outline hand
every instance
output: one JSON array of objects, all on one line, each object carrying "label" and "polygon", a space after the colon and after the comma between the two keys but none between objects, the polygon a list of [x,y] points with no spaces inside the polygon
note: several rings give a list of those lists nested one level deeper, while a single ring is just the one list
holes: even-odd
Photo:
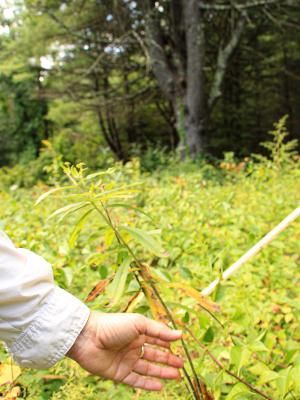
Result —
[{"label": "hand", "polygon": [[[105,313],[92,312],[86,325],[67,355],[81,365],[84,369],[93,374],[118,382],[124,383],[130,386],[147,390],[161,390],[163,386],[161,382],[153,377],[168,379],[177,379],[180,375],[178,369],[184,365],[182,359],[170,353],[170,343],[181,338],[181,331],[172,330],[163,324],[147,318],[139,314]],[[142,359],[142,347],[145,343],[144,354]],[[165,351],[159,350],[157,346],[165,349]]]}]

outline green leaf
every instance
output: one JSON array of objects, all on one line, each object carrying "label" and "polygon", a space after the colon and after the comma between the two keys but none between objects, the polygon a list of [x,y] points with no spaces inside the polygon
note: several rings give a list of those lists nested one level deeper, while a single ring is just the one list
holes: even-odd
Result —
[{"label": "green leaf", "polygon": [[88,265],[96,264],[97,265],[101,264],[104,261],[111,255],[112,251],[110,250],[105,250],[105,252],[101,253],[94,253],[89,256],[86,261]]},{"label": "green leaf", "polygon": [[146,216],[151,219],[153,218],[148,214],[142,210],[138,208],[125,204],[121,203],[113,203],[111,204],[107,204],[107,207],[110,208],[119,208],[117,207],[128,209],[142,214]]},{"label": "green leaf", "polygon": [[114,189],[112,190],[106,191],[99,194],[94,197],[96,198],[103,201],[116,198],[130,198],[137,193],[138,193],[138,190],[136,189],[124,189],[126,190],[118,189]]},{"label": "green leaf", "polygon": [[90,204],[89,202],[76,202],[78,203],[73,203],[58,209],[49,216],[48,219],[50,219],[56,216],[64,214],[64,215],[69,214],[78,210]]},{"label": "green leaf", "polygon": [[184,316],[182,318],[182,322],[184,323],[188,323],[190,319],[190,316],[188,312],[185,312]]},{"label": "green leaf", "polygon": [[172,282],[172,277],[167,271],[159,269],[160,268],[155,268],[155,270],[151,272],[155,273],[153,274],[155,275],[161,279],[167,282]]},{"label": "green leaf", "polygon": [[286,394],[288,393],[292,382],[292,376],[291,372],[292,366],[290,366],[280,371],[278,375],[277,386],[281,396],[281,399],[284,399]]},{"label": "green leaf", "polygon": [[214,332],[212,328],[213,327],[209,327],[206,331],[204,335],[202,340],[207,343],[209,343],[213,341],[214,337]]},{"label": "green leaf", "polygon": [[181,276],[185,279],[193,279],[193,275],[191,271],[187,268],[181,265],[179,267],[179,272]]},{"label": "green leaf", "polygon": [[39,204],[49,196],[56,192],[65,190],[66,189],[74,188],[75,187],[73,184],[72,186],[68,186],[55,188],[48,191],[44,193],[36,200],[35,205],[37,205]]},{"label": "green leaf", "polygon": [[75,245],[77,239],[79,234],[84,226],[86,220],[91,213],[95,209],[90,209],[85,213],[83,215],[78,221],[73,230],[69,240],[69,246],[72,247]]},{"label": "green leaf", "polygon": [[278,379],[279,378],[279,374],[277,372],[273,371],[265,364],[261,362],[256,362],[255,364],[248,369],[251,373],[259,377],[259,379],[257,382],[260,386],[270,382]]},{"label": "green leaf", "polygon": [[260,378],[258,382],[258,384],[262,386],[263,385],[270,382],[278,379],[279,377],[278,373],[273,371],[266,367],[266,369],[261,373]]},{"label": "green leaf", "polygon": [[249,347],[252,352],[268,352],[269,350],[265,345],[265,344],[260,341],[257,341],[257,340],[252,343],[250,343]]},{"label": "green leaf", "polygon": [[224,298],[226,294],[226,290],[227,290],[226,286],[223,286],[219,284],[217,287],[215,294],[214,299],[216,302],[219,302],[224,299]]},{"label": "green leaf", "polygon": [[239,383],[235,385],[230,392],[229,395],[226,396],[226,400],[237,400],[246,399],[245,395],[251,393],[244,384],[240,383]]},{"label": "green leaf", "polygon": [[126,226],[123,226],[119,228],[126,232],[133,238],[137,241],[147,250],[152,253],[156,255],[161,256],[163,255],[164,250],[159,241],[150,234],[149,233],[137,228],[134,228]]},{"label": "green leaf", "polygon": [[61,270],[63,270],[63,272],[65,279],[66,285],[68,288],[71,284],[73,279],[73,271],[72,269],[68,267],[65,267]]},{"label": "green leaf", "polygon": [[251,354],[251,352],[245,347],[240,346],[236,346],[232,348],[231,353],[231,363],[235,366],[238,371],[239,374],[241,369],[241,368],[246,365],[249,361]]},{"label": "green leaf", "polygon": [[108,275],[108,270],[107,266],[102,264],[103,265],[99,266],[98,270],[101,277],[101,279],[106,279]]},{"label": "green leaf", "polygon": [[293,379],[294,383],[295,389],[296,390],[300,393],[300,382],[299,378],[300,374],[300,365],[299,365],[295,367],[291,370],[291,375]]},{"label": "green leaf", "polygon": [[90,180],[94,178],[100,176],[113,174],[115,172],[116,168],[109,168],[108,170],[104,171],[102,171],[90,174],[85,177],[87,178],[85,179]]},{"label": "green leaf", "polygon": [[105,229],[104,238],[103,236],[104,243],[107,248],[111,246],[115,238],[115,233],[112,228],[108,226],[106,230]]},{"label": "green leaf", "polygon": [[114,279],[109,288],[109,294],[111,298],[111,306],[117,305],[124,292],[125,288],[126,280],[129,272],[130,258],[127,256],[119,267],[117,271]]},{"label": "green leaf", "polygon": [[67,267],[62,267],[64,268],[59,268],[54,270],[54,273],[55,279],[59,285],[63,287],[63,288],[67,288],[71,285],[73,278],[73,271],[71,268]]}]

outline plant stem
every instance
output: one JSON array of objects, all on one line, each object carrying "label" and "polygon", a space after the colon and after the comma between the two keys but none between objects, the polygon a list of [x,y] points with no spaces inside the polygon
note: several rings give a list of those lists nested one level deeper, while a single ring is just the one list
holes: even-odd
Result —
[{"label": "plant stem", "polygon": [[186,331],[191,335],[196,342],[205,352],[215,363],[219,368],[223,370],[229,375],[233,377],[237,380],[245,385],[252,391],[258,394],[262,397],[268,400],[272,400],[272,398],[268,396],[268,395],[245,380],[232,372],[225,367],[209,350],[195,335],[189,328],[185,326]]},{"label": "plant stem", "polygon": [[[157,297],[161,304],[164,308],[167,315],[174,328],[177,329],[177,325],[174,320],[172,315],[168,309],[160,295],[157,290],[155,286],[151,281],[150,283],[151,287],[154,291]],[[185,367],[183,367],[183,371],[186,379],[187,379],[191,391],[195,400],[198,400],[197,392],[196,392],[192,381]],[[185,352],[190,363],[190,356],[184,341],[181,338],[181,342],[183,346]],[[138,274],[135,274],[136,279],[139,285],[142,289],[146,297],[145,289],[144,288],[140,281]]]},{"label": "plant stem", "polygon": [[[117,239],[119,243],[124,245],[132,256],[134,260],[137,264],[139,268],[143,267],[142,263],[136,256],[129,245],[123,238],[122,236],[114,225],[109,213],[106,207],[101,203],[101,205],[106,215],[101,211],[94,201],[90,200],[91,204],[111,228],[114,232]],[[200,394],[203,399],[201,385],[190,355],[186,344],[183,338],[181,338],[181,342],[189,363]],[[168,308],[161,297],[154,283],[150,281],[150,284],[157,297],[164,309],[170,321],[175,329],[177,329],[177,326],[173,317]],[[187,372],[185,368],[183,368],[184,373],[187,380],[193,392],[195,399],[198,400],[198,396],[191,379]],[[143,291],[143,287],[140,283],[139,279],[137,279],[140,286]]]},{"label": "plant stem", "polygon": [[[192,361],[189,351],[185,342],[183,338],[181,338],[181,342],[189,363],[195,380],[197,385],[197,386],[202,398],[202,391],[199,379]],[[178,329],[177,325],[172,315],[169,310],[164,301],[161,297],[154,283],[150,281],[150,284],[161,304],[164,308],[169,319],[175,329]]]}]

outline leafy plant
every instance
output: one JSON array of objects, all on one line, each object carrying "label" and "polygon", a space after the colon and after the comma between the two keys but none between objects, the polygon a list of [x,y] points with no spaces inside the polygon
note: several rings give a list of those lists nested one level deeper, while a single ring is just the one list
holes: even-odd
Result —
[{"label": "leafy plant", "polygon": [[286,123],[288,116],[284,115],[279,121],[274,124],[274,129],[268,133],[272,136],[272,140],[262,143],[262,146],[268,150],[269,152],[272,164],[273,167],[278,168],[292,161],[294,157],[297,157],[297,150],[298,142],[296,139],[292,140],[287,140],[289,133],[286,127]]},{"label": "leafy plant", "polygon": [[[194,334],[187,326],[190,318],[189,312],[185,310],[184,316],[179,320],[178,311],[182,312],[183,308],[177,305],[171,307],[163,298],[159,287],[175,289],[196,302],[205,310],[224,328],[212,313],[219,310],[219,305],[205,298],[195,289],[165,276],[158,270],[153,269],[143,260],[155,257],[161,259],[167,257],[159,236],[159,231],[155,230],[146,231],[132,224],[124,223],[115,210],[122,208],[135,213],[144,213],[132,200],[137,196],[139,184],[118,184],[118,173],[115,168],[90,174],[86,174],[86,169],[82,163],[74,166],[67,163],[64,167],[64,171],[72,184],[61,187],[57,187],[41,195],[37,201],[37,205],[50,196],[55,196],[64,200],[65,204],[53,212],[49,218],[57,217],[62,221],[73,214],[78,214],[69,242],[72,248],[82,230],[89,224],[89,220],[97,218],[99,222],[97,231],[106,239],[106,252],[112,254],[115,259],[113,271],[105,273],[105,278],[100,281],[88,296],[88,301],[94,300],[100,293],[106,292],[107,300],[106,308],[113,310],[119,309],[126,294],[126,288],[135,288],[124,309],[126,311],[133,311],[145,297],[153,317],[160,321],[172,324],[175,329],[179,324],[187,331],[205,353],[224,373],[234,378],[239,382],[228,398],[234,398],[237,394],[254,393],[266,399],[271,399],[268,395],[239,376],[242,369],[248,364],[250,355],[254,351],[266,351],[259,339],[250,342],[248,347],[238,341],[232,349],[231,362],[237,370],[237,374],[222,364]],[[182,346],[190,367],[190,371],[184,368],[184,374],[191,393],[194,399],[210,399],[211,395],[207,391],[206,383],[197,371],[186,341],[182,338]],[[203,341],[209,342],[213,340],[213,331],[210,327],[203,337]],[[101,262],[106,255],[101,254],[100,258]],[[97,261],[97,257],[92,260]]]},{"label": "leafy plant", "polygon": [[[37,204],[54,194],[73,201],[54,211],[49,218],[58,217],[63,219],[72,214],[80,212],[80,216],[76,223],[70,239],[70,244],[74,245],[77,237],[89,219],[95,215],[99,218],[100,228],[103,235],[111,238],[110,243],[116,257],[116,269],[113,277],[98,284],[98,293],[106,289],[109,296],[109,306],[113,307],[118,304],[124,293],[126,284],[130,285],[133,280],[137,281],[139,289],[134,295],[134,300],[142,292],[147,300],[154,318],[163,322],[169,322],[177,329],[177,324],[171,312],[162,298],[156,286],[156,282],[160,280],[151,271],[147,264],[142,261],[132,245],[132,241],[141,246],[147,254],[152,254],[159,257],[165,257],[164,251],[156,231],[147,232],[134,226],[125,225],[113,215],[114,209],[125,208],[140,213],[140,209],[131,205],[125,200],[131,199],[137,192],[137,184],[117,186],[113,178],[115,169],[111,169],[86,175],[84,166],[81,162],[75,166],[66,163],[63,170],[70,180],[72,184],[64,187],[57,187],[45,193],[37,200]],[[194,377],[194,383],[188,372],[184,369],[185,376],[195,399],[202,397],[203,390],[185,342],[182,338],[182,344]],[[204,308],[211,312],[220,309],[217,305],[202,297],[195,289],[176,283],[162,282],[170,286],[186,292]],[[132,303],[130,309],[133,310]],[[95,294],[95,288],[92,293]]]},{"label": "leafy plant", "polygon": [[[75,228],[78,222],[89,209],[84,208],[47,217],[59,209],[85,200],[80,197],[101,179],[101,185],[94,190],[98,195],[108,185],[113,185],[112,190],[128,187],[133,192],[116,199],[104,200],[113,205],[123,203],[123,207],[111,207],[108,211],[121,234],[142,263],[147,287],[147,278],[152,281],[177,324],[185,330],[184,338],[197,375],[206,388],[202,387],[203,394],[216,400],[237,399],[260,399],[260,395],[252,390],[237,377],[274,399],[294,400],[300,395],[299,376],[299,320],[300,316],[299,293],[299,220],[294,224],[241,271],[219,287],[212,300],[222,305],[221,320],[223,327],[201,308],[190,289],[197,289],[195,296],[293,209],[299,201],[300,168],[298,163],[289,163],[269,175],[271,161],[254,164],[255,173],[229,171],[236,179],[224,179],[224,172],[210,164],[196,165],[190,163],[169,167],[158,174],[141,175],[137,159],[130,164],[125,166],[117,165],[107,174],[103,173],[83,183],[84,189],[76,178],[77,186],[71,182],[63,184],[74,188],[48,187],[43,182],[30,189],[0,190],[0,225],[10,236],[16,245],[30,249],[43,256],[53,265],[56,281],[81,299],[88,297],[90,308],[112,311],[140,312],[150,316],[152,312],[166,312],[157,302],[149,302],[134,276],[138,268],[129,256],[129,266],[122,262],[122,252],[112,230],[94,210]],[[134,393],[130,389],[88,376],[69,360],[64,359],[49,371],[23,370],[15,384],[21,388],[20,398],[34,400],[79,399],[93,400],[100,394],[105,399],[131,400],[135,396],[141,400],[176,399],[192,399],[183,382],[169,382],[163,393]],[[130,227],[147,233],[163,248],[163,256],[158,256],[120,227]],[[48,190],[52,190],[37,207],[32,208],[32,200]],[[179,343],[172,351],[182,354],[182,347]],[[129,269],[124,287],[124,280],[115,278],[118,272],[120,278],[125,276]],[[113,296],[119,284],[121,296]],[[5,362],[7,355],[3,351],[0,362]],[[83,181],[87,179],[88,171],[83,170]],[[186,369],[192,380],[191,369],[187,363]],[[144,284],[144,279],[139,275],[140,282]],[[212,359],[211,354],[223,367]],[[197,340],[192,339],[191,332]]]}]

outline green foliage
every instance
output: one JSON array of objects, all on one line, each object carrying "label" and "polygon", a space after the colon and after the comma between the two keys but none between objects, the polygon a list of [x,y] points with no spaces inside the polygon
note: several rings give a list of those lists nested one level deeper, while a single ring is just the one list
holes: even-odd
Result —
[{"label": "green foliage", "polygon": [[45,140],[43,143],[44,147],[41,149],[40,156],[27,163],[19,163],[12,167],[3,167],[0,171],[0,188],[8,188],[10,187],[14,190],[20,187],[30,188],[39,182],[44,182],[51,185],[56,185],[63,180],[62,165],[63,163],[61,154],[57,153],[50,142]]},{"label": "green foliage", "polygon": [[20,82],[15,82],[12,76],[7,76],[1,73],[0,78],[0,166],[20,162],[26,163],[36,158],[41,146],[41,142],[47,134],[47,122],[44,118],[47,111],[47,105],[45,100],[41,98],[37,100],[36,95],[37,86],[36,81],[36,76],[24,79]]},{"label": "green foliage", "polygon": [[[0,165],[11,165],[19,161],[28,162],[38,156],[42,140],[49,138],[64,160],[75,163],[81,160],[92,168],[103,168],[112,156],[127,161],[133,154],[141,157],[143,170],[151,171],[158,166],[165,168],[167,157],[165,153],[175,149],[180,141],[185,143],[184,104],[175,112],[170,101],[159,88],[154,74],[149,73],[149,53],[147,46],[144,12],[140,3],[107,1],[100,4],[95,0],[83,3],[79,0],[69,2],[46,0],[42,3],[36,0],[14,1],[7,8],[15,11],[14,16],[5,17],[6,1],[1,5],[0,36]],[[254,152],[260,152],[259,143],[266,139],[266,133],[279,114],[289,114],[288,127],[294,138],[298,137],[299,94],[297,76],[299,65],[299,38],[294,33],[294,21],[299,20],[299,5],[287,3],[278,4],[265,13],[264,7],[250,7],[246,26],[238,46],[226,66],[226,72],[220,92],[221,97],[207,120],[208,125],[205,130],[207,151],[220,157],[223,152],[234,151],[239,158]],[[216,70],[217,55],[220,48],[220,38],[224,41],[222,47],[226,47],[239,15],[230,16],[226,13],[207,10],[203,16],[207,49],[204,68],[206,81],[203,98],[206,104]],[[161,19],[164,36],[162,42],[167,44],[167,57],[170,62],[173,45],[184,44],[180,38],[184,31],[173,32],[179,26],[171,24],[170,1],[162,0]],[[185,50],[178,51],[183,59],[174,63],[175,70],[181,64],[181,73],[175,79],[183,91],[186,85],[185,70]],[[274,21],[281,29],[274,29]]]},{"label": "green foliage", "polygon": [[[184,164],[179,168],[176,164],[159,173],[140,175],[138,159],[125,166],[118,165],[106,172],[89,173],[82,164],[77,167],[66,166],[65,171],[71,179],[71,184],[63,184],[64,189],[39,184],[31,189],[10,189],[0,192],[0,223],[17,245],[31,249],[52,262],[57,283],[82,299],[86,298],[92,288],[103,279],[111,279],[106,289],[88,305],[95,309],[120,311],[127,307],[138,288],[134,278],[135,268],[127,248],[118,243],[109,221],[95,210],[91,203],[106,207],[125,240],[139,257],[148,262],[167,305],[177,320],[182,320],[222,363],[229,370],[266,393],[273,399],[292,400],[300,396],[299,377],[300,306],[299,299],[299,251],[300,225],[297,221],[247,264],[226,283],[219,287],[213,298],[221,307],[221,313],[218,317],[224,326],[223,328],[201,308],[194,298],[178,288],[171,288],[170,282],[176,282],[185,287],[192,286],[200,290],[213,280],[299,204],[300,169],[298,160],[284,162],[285,167],[276,170],[276,174],[270,174],[270,165],[247,160],[242,168],[232,155],[227,155],[218,168],[208,164]],[[49,372],[24,370],[18,381],[22,389],[21,397],[33,400],[77,399],[81,397],[92,400],[101,393],[103,399],[132,399],[134,394],[131,389],[88,376],[69,360],[63,360]],[[192,338],[187,338],[196,369],[203,378],[216,399],[257,399],[261,397],[216,366]],[[164,392],[159,394],[141,393],[140,399],[178,399],[189,398],[184,383],[168,383]],[[143,297],[135,306],[135,311],[151,315],[147,300]],[[56,380],[47,380],[42,377],[49,374],[59,376]],[[183,351],[179,345],[173,348],[175,352]],[[162,247],[168,256],[160,257]],[[41,203],[34,207],[33,203],[39,198]],[[46,196],[46,190],[53,190]]]},{"label": "green foliage", "polygon": [[278,168],[282,167],[286,164],[292,162],[293,158],[298,157],[296,150],[298,146],[298,142],[296,139],[287,141],[289,134],[286,127],[288,116],[286,115],[281,118],[278,122],[274,124],[274,130],[269,132],[272,138],[270,141],[262,143],[262,146],[266,148],[269,152],[270,157],[273,167]]}]

